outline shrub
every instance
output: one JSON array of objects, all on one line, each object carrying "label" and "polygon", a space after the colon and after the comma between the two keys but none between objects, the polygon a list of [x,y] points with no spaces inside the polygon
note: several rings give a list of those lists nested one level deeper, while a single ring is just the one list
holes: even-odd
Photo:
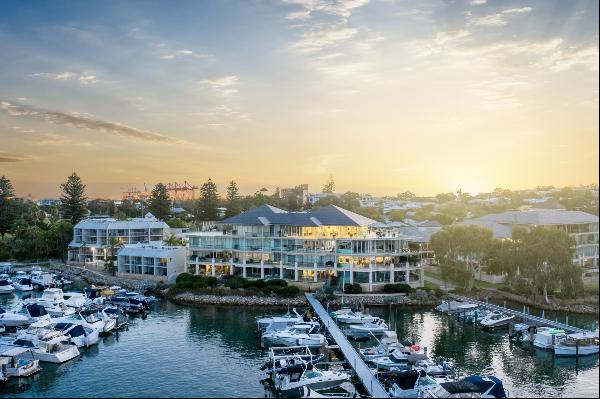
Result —
[{"label": "shrub", "polygon": [[413,290],[408,284],[400,283],[397,283],[393,284],[386,284],[384,287],[384,292],[389,293],[409,293],[413,291]]},{"label": "shrub", "polygon": [[288,285],[287,281],[280,279],[272,279],[266,281],[267,286],[268,286],[287,287]]},{"label": "shrub", "polygon": [[283,287],[279,289],[278,295],[284,297],[290,297],[298,295],[300,291],[298,287],[294,286],[286,286],[288,287]]},{"label": "shrub", "polygon": [[178,284],[185,281],[191,281],[193,280],[195,276],[193,274],[187,273],[182,273],[178,275],[176,279],[176,283]]},{"label": "shrub", "polygon": [[235,289],[244,288],[248,286],[248,282],[245,278],[239,277],[236,276],[229,279],[225,282],[225,286],[232,288],[230,289]]},{"label": "shrub", "polygon": [[215,277],[211,277],[213,276],[206,278],[206,283],[209,287],[213,288],[217,286],[218,284],[218,279]]},{"label": "shrub", "polygon": [[362,288],[360,284],[356,283],[352,284],[349,284],[345,285],[344,289],[344,293],[349,294],[358,294],[362,293]]},{"label": "shrub", "polygon": [[[206,287],[207,286],[206,281],[204,278],[198,278],[193,281],[192,286],[193,289],[201,289]],[[201,276],[196,276],[199,277]]]}]

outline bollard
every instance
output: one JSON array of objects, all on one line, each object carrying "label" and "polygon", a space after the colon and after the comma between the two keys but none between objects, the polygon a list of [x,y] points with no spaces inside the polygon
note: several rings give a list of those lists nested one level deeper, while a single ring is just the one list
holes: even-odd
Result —
[{"label": "bollard", "polygon": [[569,325],[568,322],[569,324],[568,319],[568,314],[566,317],[566,322],[564,323],[568,326]]}]

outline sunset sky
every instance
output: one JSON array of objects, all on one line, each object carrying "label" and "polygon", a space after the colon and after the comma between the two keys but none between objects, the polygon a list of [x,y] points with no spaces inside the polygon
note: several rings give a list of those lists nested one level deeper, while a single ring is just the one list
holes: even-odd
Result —
[{"label": "sunset sky", "polygon": [[474,0],[438,1],[367,0],[335,1],[316,0],[250,1],[53,1],[25,2],[3,0],[0,18],[0,172],[11,179],[19,195],[57,196],[59,184],[75,170],[88,186],[88,195],[117,197],[128,187],[187,180],[199,185],[211,176],[223,191],[228,180],[235,179],[246,194],[260,188],[308,183],[314,193],[333,174],[338,190],[392,195],[407,190],[423,195],[458,190],[478,192],[500,187],[517,189],[549,184],[558,186],[598,183],[598,100],[598,1],[510,1]]}]

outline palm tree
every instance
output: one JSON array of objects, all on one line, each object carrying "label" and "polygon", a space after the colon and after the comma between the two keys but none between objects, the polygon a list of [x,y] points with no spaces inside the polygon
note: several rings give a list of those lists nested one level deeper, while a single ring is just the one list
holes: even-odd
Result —
[{"label": "palm tree", "polygon": [[184,238],[178,238],[175,234],[171,234],[170,236],[165,239],[164,240],[163,242],[168,246],[181,246],[185,245],[183,239]]},{"label": "palm tree", "polygon": [[122,239],[117,237],[112,237],[108,240],[109,248],[109,252],[110,256],[109,259],[108,268],[111,273],[111,275],[115,276],[116,274],[115,261],[114,263],[115,254],[115,250],[117,250],[123,246]]}]

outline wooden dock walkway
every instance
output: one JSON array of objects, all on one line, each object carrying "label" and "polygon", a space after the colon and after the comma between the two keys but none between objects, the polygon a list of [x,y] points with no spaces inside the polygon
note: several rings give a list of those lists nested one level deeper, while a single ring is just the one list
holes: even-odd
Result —
[{"label": "wooden dock walkway", "polygon": [[584,333],[592,335],[597,335],[597,332],[587,330],[549,319],[544,318],[508,308],[477,300],[472,298],[454,294],[450,294],[451,297],[457,300],[478,305],[489,310],[497,311],[518,317],[525,321],[533,322],[552,327],[564,330],[570,333]]},{"label": "wooden dock walkway", "polygon": [[328,330],[350,365],[353,369],[365,388],[372,397],[383,398],[388,398],[389,395],[380,382],[373,374],[354,347],[353,347],[321,304],[313,295],[314,294],[305,294],[309,303]]}]

